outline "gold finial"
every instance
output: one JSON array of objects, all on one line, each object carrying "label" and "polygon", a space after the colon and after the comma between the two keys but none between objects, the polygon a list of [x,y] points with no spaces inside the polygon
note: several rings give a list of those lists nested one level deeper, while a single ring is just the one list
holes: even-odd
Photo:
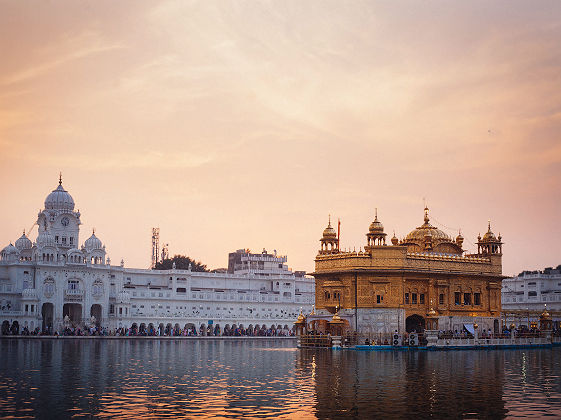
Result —
[{"label": "gold finial", "polygon": [[330,213],[328,216],[328,226],[331,226]]},{"label": "gold finial", "polygon": [[425,223],[428,223],[429,222],[429,218],[428,214],[429,210],[427,206],[426,205],[425,203],[424,214],[424,219]]},{"label": "gold finial", "polygon": [[63,173],[59,172],[59,185],[62,185],[62,174]]},{"label": "gold finial", "polygon": [[377,218],[377,208],[375,208],[375,221],[379,220]]},{"label": "gold finial", "polygon": [[93,231],[92,234],[95,235],[95,227],[91,230]]},{"label": "gold finial", "polygon": [[488,230],[490,233],[491,229],[491,225],[490,227],[491,222],[489,218],[488,223]]}]

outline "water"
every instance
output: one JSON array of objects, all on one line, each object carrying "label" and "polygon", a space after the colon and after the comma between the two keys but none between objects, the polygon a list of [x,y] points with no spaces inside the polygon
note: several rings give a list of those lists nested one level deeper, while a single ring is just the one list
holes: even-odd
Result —
[{"label": "water", "polygon": [[0,416],[5,417],[30,418],[96,417],[101,418],[155,418],[258,417],[311,418],[413,418],[484,418],[561,416],[561,348],[527,350],[371,352],[316,350],[296,350],[293,341],[263,340],[210,341],[188,340],[71,340],[1,339],[0,344]]}]

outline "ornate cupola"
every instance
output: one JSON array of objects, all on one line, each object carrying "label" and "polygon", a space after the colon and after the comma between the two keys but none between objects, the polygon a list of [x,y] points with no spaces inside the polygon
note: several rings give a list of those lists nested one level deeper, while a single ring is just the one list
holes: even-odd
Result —
[{"label": "ornate cupola", "polygon": [[369,232],[366,234],[367,238],[367,246],[365,246],[365,250],[370,250],[376,246],[382,246],[386,245],[386,233],[384,233],[384,228],[382,223],[378,220],[377,215],[377,209],[375,209],[375,217],[374,221],[370,224],[369,228]]},{"label": "ornate cupola", "polygon": [[491,230],[490,221],[488,223],[488,231],[484,235],[482,239],[480,235],[478,237],[478,254],[488,255],[489,254],[497,254],[502,255],[502,239],[501,235],[497,238]]},{"label": "ornate cupola", "polygon": [[321,248],[319,252],[320,255],[330,254],[339,252],[339,240],[336,232],[332,227],[330,221],[330,215],[329,217],[328,226],[324,229],[322,238],[320,240]]},{"label": "ornate cupola", "polygon": [[459,233],[457,237],[456,238],[456,243],[461,249],[463,245],[464,238],[461,233],[461,231],[459,231]]},{"label": "ornate cupola", "polygon": [[441,230],[430,224],[429,211],[427,206],[424,207],[424,223],[408,234],[401,244],[407,246],[409,252],[431,252],[461,255],[463,251],[460,244],[458,244],[458,237],[456,241]]}]

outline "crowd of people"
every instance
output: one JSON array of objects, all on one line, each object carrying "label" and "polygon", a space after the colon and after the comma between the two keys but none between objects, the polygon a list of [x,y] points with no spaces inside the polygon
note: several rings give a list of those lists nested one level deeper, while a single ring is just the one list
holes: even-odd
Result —
[{"label": "crowd of people", "polygon": [[48,328],[43,331],[38,327],[30,331],[26,325],[20,332],[19,324],[2,325],[2,335],[11,335],[34,336],[42,335],[59,336],[119,336],[123,337],[130,336],[148,336],[153,337],[160,336],[164,337],[207,336],[213,336],[217,337],[222,336],[245,336],[250,337],[255,336],[266,337],[295,336],[294,329],[273,326],[269,328],[259,326],[246,328],[233,326],[231,329],[229,326],[223,329],[217,325],[210,325],[206,326],[202,325],[198,329],[193,325],[182,328],[178,326],[173,327],[169,324],[165,327],[162,325],[155,327],[151,325],[147,328],[142,325],[139,329],[135,324],[129,328],[122,328],[111,329],[93,324],[89,326],[85,325],[79,326],[67,325],[59,331]]}]

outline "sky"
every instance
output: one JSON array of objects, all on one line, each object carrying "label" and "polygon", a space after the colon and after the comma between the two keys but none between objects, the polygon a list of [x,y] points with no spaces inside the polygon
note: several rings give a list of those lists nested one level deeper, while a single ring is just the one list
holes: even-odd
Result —
[{"label": "sky", "polygon": [[59,173],[82,215],[81,242],[95,229],[114,264],[124,258],[126,267],[150,266],[152,227],[160,227],[161,243],[169,243],[170,254],[186,254],[214,268],[227,266],[227,253],[242,248],[286,254],[290,268],[311,272],[328,215],[341,221],[341,248],[358,249],[366,244],[366,233],[376,209],[388,235],[402,237],[422,223],[425,199],[430,211],[431,223],[453,236],[461,229],[467,251],[475,251],[476,236],[485,233],[489,219],[494,232],[503,236],[503,271],[505,275],[561,264],[559,241],[561,230],[561,2],[478,1],[462,2],[436,1],[260,1],[0,1],[0,244],[2,248],[32,227],[48,193],[57,187]]}]

